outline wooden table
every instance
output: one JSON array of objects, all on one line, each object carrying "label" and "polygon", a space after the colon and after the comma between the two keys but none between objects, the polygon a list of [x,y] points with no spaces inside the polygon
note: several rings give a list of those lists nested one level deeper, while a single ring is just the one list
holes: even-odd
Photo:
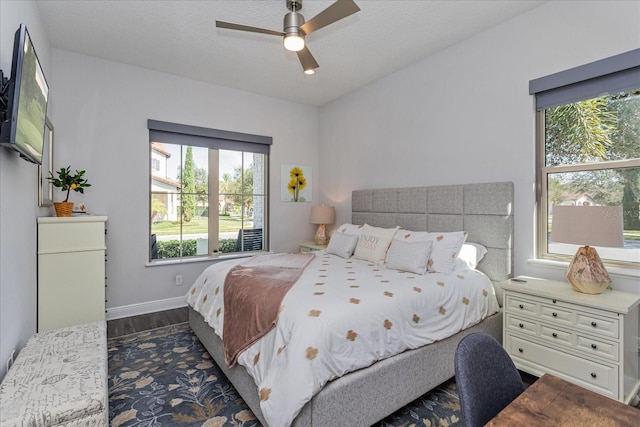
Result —
[{"label": "wooden table", "polygon": [[487,424],[487,426],[581,426],[640,426],[640,410],[573,384],[549,374],[545,374],[519,396]]}]

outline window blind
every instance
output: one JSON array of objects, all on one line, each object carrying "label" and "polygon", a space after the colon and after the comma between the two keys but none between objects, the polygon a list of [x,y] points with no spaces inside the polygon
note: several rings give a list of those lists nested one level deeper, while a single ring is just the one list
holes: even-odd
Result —
[{"label": "window blind", "polygon": [[626,91],[640,87],[640,49],[636,49],[627,52],[577,67],[529,81],[529,93],[536,95],[536,111],[541,110],[608,94]]},{"label": "window blind", "polygon": [[195,146],[209,148],[269,154],[271,143],[272,145],[272,137],[227,131],[187,125],[172,123],[148,119],[149,138],[150,142],[160,142],[172,144]]}]

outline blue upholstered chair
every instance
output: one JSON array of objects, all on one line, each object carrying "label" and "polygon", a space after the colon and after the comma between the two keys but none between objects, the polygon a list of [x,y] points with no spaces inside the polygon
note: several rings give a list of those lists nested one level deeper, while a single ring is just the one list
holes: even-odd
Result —
[{"label": "blue upholstered chair", "polygon": [[455,371],[462,412],[462,421],[464,426],[469,427],[483,426],[503,409],[525,389],[519,373],[510,357],[500,344],[490,335],[483,333],[473,333],[463,338],[458,345],[455,355]]}]

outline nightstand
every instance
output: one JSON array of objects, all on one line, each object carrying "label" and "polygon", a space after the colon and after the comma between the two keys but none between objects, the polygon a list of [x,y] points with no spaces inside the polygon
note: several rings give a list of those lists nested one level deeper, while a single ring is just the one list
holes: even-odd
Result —
[{"label": "nightstand", "polygon": [[300,247],[300,252],[308,252],[325,250],[327,247],[327,245],[323,245],[317,244],[314,242],[304,242],[306,243],[302,243],[298,246]]},{"label": "nightstand", "polygon": [[504,315],[503,344],[518,369],[538,376],[549,373],[573,383],[625,403],[634,402],[640,388],[638,351],[639,311],[640,295],[610,290],[597,295],[585,294],[574,291],[569,283],[530,277],[522,276],[517,278],[527,282],[504,281],[499,284],[504,291]]}]

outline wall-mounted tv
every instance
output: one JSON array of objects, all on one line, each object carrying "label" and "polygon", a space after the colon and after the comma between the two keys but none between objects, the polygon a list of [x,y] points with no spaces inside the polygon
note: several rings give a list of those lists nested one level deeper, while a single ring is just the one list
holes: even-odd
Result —
[{"label": "wall-mounted tv", "polygon": [[2,89],[3,103],[6,107],[0,131],[0,144],[18,151],[23,158],[34,163],[41,164],[43,147],[49,88],[29,34],[25,25],[21,24],[15,34],[12,63],[11,76]]}]

